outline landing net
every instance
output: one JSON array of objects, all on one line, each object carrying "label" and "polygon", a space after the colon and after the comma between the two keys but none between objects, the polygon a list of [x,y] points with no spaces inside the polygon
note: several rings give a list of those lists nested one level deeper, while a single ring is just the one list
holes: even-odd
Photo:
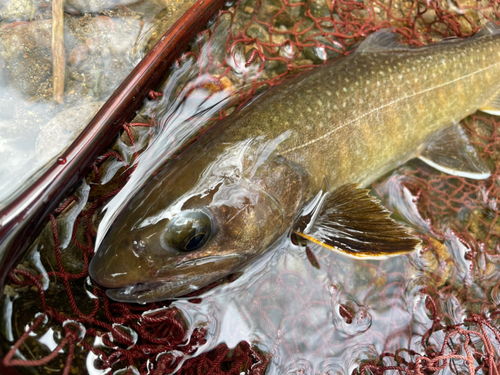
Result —
[{"label": "landing net", "polygon": [[[221,345],[207,353],[185,360],[206,342],[207,331],[202,327],[191,327],[179,311],[169,308],[169,302],[140,305],[113,302],[88,276],[88,264],[93,255],[97,224],[102,206],[119,192],[133,171],[133,161],[148,142],[156,124],[154,110],[149,110],[142,119],[125,125],[119,142],[95,161],[82,187],[73,195],[65,199],[51,217],[48,225],[35,245],[36,251],[12,270],[3,303],[7,323],[3,331],[4,365],[34,368],[37,374],[50,374],[57,370],[65,375],[84,373],[89,366],[131,374],[167,374],[176,370],[181,374],[263,374],[272,354],[259,351],[254,343],[240,342],[234,349]],[[500,118],[478,113],[465,121],[474,142],[492,170],[492,176],[482,182],[444,175],[415,161],[374,185],[374,189],[396,213],[408,221],[428,228],[429,236],[422,236],[424,247],[416,265],[426,272],[428,282],[420,289],[422,306],[418,311],[433,323],[418,345],[419,351],[407,349],[409,343],[399,342],[397,331],[384,353],[367,358],[355,371],[366,374],[391,372],[414,374],[448,373],[499,374],[500,362],[500,284],[498,280],[500,259],[499,194]],[[237,106],[286,78],[349,53],[368,35],[383,27],[394,27],[406,44],[419,45],[437,42],[449,36],[469,37],[489,20],[499,21],[499,2],[458,0],[439,1],[311,0],[305,2],[286,0],[248,0],[229,5],[193,43],[190,51],[180,57],[172,75],[188,60],[198,67],[198,79],[192,84],[215,92],[232,89],[239,90]],[[455,246],[462,251],[465,267],[459,267],[455,258],[442,244],[458,238]],[[453,301],[455,308],[466,313],[466,319],[459,321],[449,314],[442,301]],[[339,308],[347,325],[356,316],[353,307],[346,303]],[[154,107],[161,94],[152,92],[150,109]],[[308,249],[311,263],[324,261]],[[269,306],[256,299],[264,317]],[[234,109],[218,111],[216,118],[221,119]],[[295,278],[296,283],[312,282],[304,276]],[[204,289],[232,281],[228,278]],[[206,45],[211,46],[208,55],[201,52]],[[373,274],[386,272],[373,267]]]}]

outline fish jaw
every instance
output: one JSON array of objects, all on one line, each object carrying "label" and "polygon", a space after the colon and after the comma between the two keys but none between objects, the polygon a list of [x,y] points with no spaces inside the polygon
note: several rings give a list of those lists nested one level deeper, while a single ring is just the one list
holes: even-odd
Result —
[{"label": "fish jaw", "polygon": [[[186,282],[173,281],[171,282],[161,282],[141,284],[136,284],[121,288],[115,289],[108,289],[106,292],[107,296],[115,301],[129,303],[148,303],[158,301],[160,295],[163,299],[163,296],[167,295],[172,298],[186,294],[186,290],[196,291],[198,288],[189,281],[187,279]],[[194,282],[198,281],[202,277],[197,277]]]},{"label": "fish jaw", "polygon": [[247,264],[251,258],[248,253],[233,250],[230,246],[222,249],[217,242],[210,246],[210,250],[202,253],[172,254],[161,257],[153,250],[149,251],[147,245],[142,254],[138,253],[135,241],[127,240],[121,241],[117,248],[112,245],[111,239],[105,238],[103,245],[91,261],[89,268],[89,274],[96,283],[108,289],[107,293],[109,297],[117,301],[142,303],[157,301],[180,296],[197,290],[213,281],[224,277],[237,271]]},{"label": "fish jaw", "polygon": [[156,277],[149,282],[145,283],[139,283],[118,288],[109,289],[105,292],[111,299],[121,302],[144,303],[148,303],[181,296],[194,292],[216,280],[218,280],[235,272],[248,262],[246,258],[236,254],[227,258],[213,259],[206,259],[199,263],[213,262],[218,266],[211,268],[217,270],[214,272],[198,271],[193,266],[189,271],[172,276]]}]

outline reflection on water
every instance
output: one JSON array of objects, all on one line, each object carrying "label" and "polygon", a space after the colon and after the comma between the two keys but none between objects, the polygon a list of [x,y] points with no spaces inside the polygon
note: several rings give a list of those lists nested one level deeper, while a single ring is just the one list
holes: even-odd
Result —
[{"label": "reflection on water", "polygon": [[10,0],[2,2],[0,30],[0,145],[0,207],[4,206],[36,179],[76,137],[101,106],[160,37],[191,4],[191,0],[166,2],[157,0],[146,1],[126,0],[75,0],[66,2],[63,37],[64,43],[65,74],[64,95],[61,105],[55,101],[53,90],[52,16],[50,3],[28,0]]},{"label": "reflection on water", "polygon": [[208,350],[223,342],[232,348],[241,340],[255,343],[262,352],[270,353],[272,357],[267,374],[299,374],[303,368],[307,374],[323,373],[334,368],[340,374],[351,374],[364,360],[377,358],[378,354],[395,346],[407,345],[409,337],[422,337],[433,322],[427,318],[415,325],[416,313],[422,295],[412,290],[410,284],[416,273],[407,256],[383,261],[358,261],[346,258],[318,247],[312,249],[321,266],[319,270],[310,264],[303,248],[284,242],[248,269],[236,281],[206,293],[199,304],[193,304],[186,300],[175,301],[172,305],[179,309],[198,324],[207,325],[211,334],[207,343],[201,350]]}]

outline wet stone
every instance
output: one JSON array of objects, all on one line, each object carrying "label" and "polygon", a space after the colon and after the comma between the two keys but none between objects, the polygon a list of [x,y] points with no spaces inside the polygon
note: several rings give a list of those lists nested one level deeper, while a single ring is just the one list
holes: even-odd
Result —
[{"label": "wet stone", "polygon": [[265,63],[265,67],[266,73],[269,72],[269,77],[275,76],[276,75],[283,74],[287,69],[287,64],[280,60],[266,60]]},{"label": "wet stone", "polygon": [[7,21],[13,21],[28,20],[33,19],[36,11],[37,7],[34,0],[11,0],[6,2],[4,6],[0,9],[0,19]]},{"label": "wet stone", "polygon": [[8,64],[9,80],[11,86],[28,96],[35,96],[42,85],[48,81],[51,76],[51,71],[52,67],[51,60],[51,28],[52,26],[50,21],[36,21],[29,23],[23,24],[10,28],[1,36],[0,41],[3,47],[2,55]]},{"label": "wet stone", "polygon": [[326,0],[312,0],[310,3],[310,10],[313,16],[318,18],[321,17],[330,17],[330,9]]},{"label": "wet stone", "polygon": [[76,138],[98,111],[104,103],[102,102],[95,102],[73,107],[58,114],[58,115],[42,127],[36,142],[36,150],[37,160],[42,164],[49,161],[61,153]]},{"label": "wet stone", "polygon": [[258,19],[263,22],[270,23],[273,18],[279,12],[281,8],[272,5],[264,4],[259,9],[258,15]]},{"label": "wet stone", "polygon": [[113,8],[120,5],[125,6],[133,4],[139,0],[67,0],[66,5],[82,13],[96,13],[104,10]]},{"label": "wet stone", "polygon": [[[161,11],[151,20],[147,20],[142,27],[139,39],[140,41],[134,50],[136,54],[145,55],[162,37],[173,25],[180,16],[189,10],[193,3],[193,0],[186,0],[185,2],[173,3],[169,3],[169,6]],[[135,5],[129,8],[134,9],[138,8],[141,3]],[[166,3],[161,2],[162,6]],[[161,5],[157,5],[158,8]]]},{"label": "wet stone", "polygon": [[276,24],[279,25],[284,25],[288,27],[293,26],[298,20],[298,16],[297,11],[293,10],[299,8],[286,8],[285,10],[275,17]]},{"label": "wet stone", "polygon": [[270,5],[278,8],[281,9],[284,5],[282,0],[265,0],[263,3],[263,5]]},{"label": "wet stone", "polygon": [[325,48],[324,46],[334,48],[338,51],[339,46],[335,45],[332,41],[321,35],[317,35],[306,41],[308,43],[316,43],[316,45],[304,48],[304,55],[309,59],[316,63],[320,63],[329,60],[342,56],[342,54],[333,50],[329,48]]},{"label": "wet stone", "polygon": [[[109,95],[121,82],[127,75],[134,65],[133,56],[133,48],[140,31],[140,20],[134,17],[124,18],[113,18],[105,16],[92,17],[86,16],[78,18],[70,18],[65,21],[65,45],[69,67],[76,69],[76,76],[83,77],[79,85],[68,83],[65,92],[71,101],[71,95],[80,98],[86,96],[97,99]],[[3,48],[2,55],[7,64],[8,78],[10,85],[28,97],[34,97],[45,100],[52,100],[52,64],[51,31],[52,24],[50,20],[42,20],[20,24],[5,31],[0,40],[0,44]],[[89,81],[93,81],[92,90],[85,84]],[[67,73],[72,74],[71,69],[67,69]]]},{"label": "wet stone", "polygon": [[247,30],[246,34],[251,38],[255,38],[260,40],[260,41],[268,43],[269,41],[269,34],[267,30],[266,30],[261,26],[257,24],[252,24]]}]

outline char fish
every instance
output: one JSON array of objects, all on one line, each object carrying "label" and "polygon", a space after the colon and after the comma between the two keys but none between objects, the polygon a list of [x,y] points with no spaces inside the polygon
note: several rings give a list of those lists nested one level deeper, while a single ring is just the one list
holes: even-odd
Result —
[{"label": "char fish", "polygon": [[351,256],[370,258],[405,254],[418,248],[419,239],[389,217],[390,213],[363,189],[377,178],[412,158],[417,157],[441,171],[470,178],[483,179],[491,175],[457,122],[478,110],[500,115],[500,31],[491,22],[475,36],[464,40],[452,40],[425,47],[411,48],[398,43],[396,34],[389,30],[382,30],[368,37],[352,55],[312,70],[269,90],[210,130],[178,157],[171,161],[136,194],[122,211],[105,237],[90,265],[90,275],[99,284],[107,288],[108,295],[117,301],[148,302],[184,295],[241,269],[277,242],[292,233],[331,249]]}]

